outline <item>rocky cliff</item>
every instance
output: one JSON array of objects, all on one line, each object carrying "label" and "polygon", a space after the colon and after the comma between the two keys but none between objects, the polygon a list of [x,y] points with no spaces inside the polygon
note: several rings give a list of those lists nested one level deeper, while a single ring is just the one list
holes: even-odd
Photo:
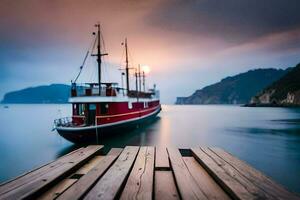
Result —
[{"label": "rocky cliff", "polygon": [[252,97],[264,88],[280,78],[287,73],[288,70],[276,69],[256,69],[230,77],[223,79],[219,82],[196,91],[195,93],[188,97],[178,97],[175,104],[244,104],[250,101],[251,97]]},{"label": "rocky cliff", "polygon": [[297,65],[297,66],[293,68],[285,75],[281,78],[264,89],[252,98],[250,102],[249,106],[300,106],[300,64]]}]

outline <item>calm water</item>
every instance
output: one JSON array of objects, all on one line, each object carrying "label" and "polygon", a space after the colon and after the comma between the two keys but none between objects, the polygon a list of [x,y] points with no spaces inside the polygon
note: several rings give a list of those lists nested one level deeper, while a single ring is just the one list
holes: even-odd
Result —
[{"label": "calm water", "polygon": [[[110,139],[102,140],[106,147],[122,147],[126,145],[171,145],[181,147],[208,146],[219,146],[245,161],[287,187],[291,190],[300,193],[300,109],[280,108],[247,108],[235,106],[172,106],[166,105],[155,122],[139,129]],[[0,123],[1,127],[0,134],[0,183],[40,165],[48,162],[78,147],[76,147],[51,131],[53,119],[65,116],[70,116],[71,110],[69,105],[9,105],[8,109],[1,105]]]}]

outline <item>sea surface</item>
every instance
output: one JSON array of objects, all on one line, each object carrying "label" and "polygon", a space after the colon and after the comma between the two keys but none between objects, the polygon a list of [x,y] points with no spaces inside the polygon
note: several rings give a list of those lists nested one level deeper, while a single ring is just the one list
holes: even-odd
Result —
[{"label": "sea surface", "polygon": [[[183,147],[212,146],[221,147],[234,155],[250,164],[294,192],[300,193],[300,109],[286,108],[250,108],[235,106],[204,105],[192,106],[163,105],[162,111],[154,122],[133,131],[117,135],[110,139],[100,140],[107,148],[114,147],[123,147],[127,145],[159,145]],[[54,119],[66,116],[71,116],[71,106],[67,104],[63,105],[58,104],[50,105],[0,105],[0,159],[0,183],[5,181],[57,158],[79,147],[60,137],[56,132],[52,131]]]}]

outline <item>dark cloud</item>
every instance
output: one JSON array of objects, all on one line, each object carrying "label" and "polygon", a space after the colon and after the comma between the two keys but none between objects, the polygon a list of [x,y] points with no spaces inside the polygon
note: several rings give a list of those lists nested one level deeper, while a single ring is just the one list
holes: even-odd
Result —
[{"label": "dark cloud", "polygon": [[221,38],[229,42],[237,43],[246,42],[254,38],[259,37],[276,32],[286,31],[300,27],[300,14],[299,10],[300,6],[300,1],[298,0],[228,0],[168,0],[158,6],[146,19],[147,22],[158,27],[169,30],[188,33]]}]

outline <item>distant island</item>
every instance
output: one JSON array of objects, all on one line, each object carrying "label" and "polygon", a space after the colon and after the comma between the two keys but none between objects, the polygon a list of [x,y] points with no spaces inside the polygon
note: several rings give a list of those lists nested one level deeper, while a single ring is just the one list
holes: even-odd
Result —
[{"label": "distant island", "polygon": [[[210,85],[194,92],[191,96],[185,97],[177,97],[176,104],[244,104],[247,106],[300,106],[300,63],[295,67],[284,70],[280,69],[257,69],[222,79],[220,82]],[[3,104],[26,103],[30,104],[51,103],[67,103],[70,96],[70,85],[60,84],[47,85],[27,88],[20,90],[6,93],[1,103]]]},{"label": "distant island", "polygon": [[251,99],[250,103],[245,106],[300,106],[300,64],[297,65],[297,66],[293,68],[286,74],[278,80],[273,83],[261,91]]},{"label": "distant island", "polygon": [[219,82],[208,86],[196,91],[191,96],[185,97],[177,97],[176,104],[245,104],[250,102],[251,98],[268,86],[285,75],[291,70],[289,68],[285,70],[279,69],[257,69],[253,70],[230,77],[224,78]]},{"label": "distant island", "polygon": [[33,87],[27,88],[17,91],[6,93],[1,103],[6,104],[11,104],[9,103],[16,104],[20,103],[25,104],[31,104],[38,103],[36,104],[45,103],[68,103],[68,99],[70,95],[70,87],[69,85],[61,84],[52,84],[50,85]]}]

